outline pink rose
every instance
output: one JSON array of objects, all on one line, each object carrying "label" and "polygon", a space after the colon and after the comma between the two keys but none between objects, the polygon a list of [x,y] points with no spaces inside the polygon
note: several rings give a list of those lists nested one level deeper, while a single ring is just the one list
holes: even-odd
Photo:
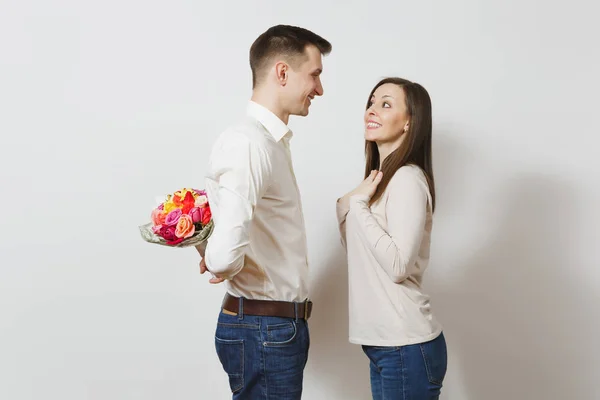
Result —
[{"label": "pink rose", "polygon": [[166,216],[164,224],[166,226],[175,226],[178,222],[181,216],[182,216],[182,212],[181,209],[177,208],[173,210]]},{"label": "pink rose", "polygon": [[151,218],[152,221],[154,226],[159,226],[165,223],[165,215],[163,211],[157,208],[152,211]]},{"label": "pink rose", "polygon": [[188,214],[191,218],[193,222],[193,223],[197,223],[201,222],[202,218],[202,211],[200,208],[196,207],[193,207]]},{"label": "pink rose", "polygon": [[174,245],[179,243],[184,240],[182,239],[184,238],[178,238],[175,233],[175,227],[169,226],[163,226],[159,232],[157,233],[161,236],[166,240],[168,245]]},{"label": "pink rose", "polygon": [[195,227],[191,217],[188,215],[182,215],[179,220],[177,224],[175,232],[175,236],[183,239],[191,237],[195,231]]}]

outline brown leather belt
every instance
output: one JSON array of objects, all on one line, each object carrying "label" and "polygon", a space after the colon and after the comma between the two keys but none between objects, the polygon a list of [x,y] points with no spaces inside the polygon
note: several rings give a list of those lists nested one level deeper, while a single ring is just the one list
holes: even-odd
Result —
[{"label": "brown leather belt", "polygon": [[[312,302],[307,300],[299,303],[280,301],[244,299],[243,298],[242,311],[244,315],[268,316],[303,319],[307,320],[310,316],[312,311]],[[222,307],[226,310],[235,313],[239,313],[240,309],[240,299],[227,293],[223,301]]]}]

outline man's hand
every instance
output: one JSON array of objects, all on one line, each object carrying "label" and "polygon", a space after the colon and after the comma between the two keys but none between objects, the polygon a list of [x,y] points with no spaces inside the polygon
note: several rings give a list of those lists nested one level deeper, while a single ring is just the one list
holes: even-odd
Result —
[{"label": "man's hand", "polygon": [[[217,284],[221,283],[226,280],[223,278],[218,277],[214,275],[213,274],[213,279],[212,277],[209,281],[209,283],[213,284]],[[208,271],[205,261],[204,257],[200,262],[200,274],[203,274]]]},{"label": "man's hand", "polygon": [[206,245],[206,241],[196,246],[195,247],[198,252],[203,259],[205,255]]}]

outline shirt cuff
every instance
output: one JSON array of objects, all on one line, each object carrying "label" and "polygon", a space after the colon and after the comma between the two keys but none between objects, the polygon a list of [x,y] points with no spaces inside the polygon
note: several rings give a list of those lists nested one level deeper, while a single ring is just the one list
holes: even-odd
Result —
[{"label": "shirt cuff", "polygon": [[370,197],[366,195],[360,194],[355,194],[357,195],[352,195],[349,200],[349,201],[351,208],[353,204],[364,205],[368,206],[369,200],[370,202]]},{"label": "shirt cuff", "polygon": [[340,221],[344,220],[346,216],[349,211],[349,204],[346,204],[342,202],[342,198],[339,198],[336,202],[336,212],[338,220],[339,221]]}]

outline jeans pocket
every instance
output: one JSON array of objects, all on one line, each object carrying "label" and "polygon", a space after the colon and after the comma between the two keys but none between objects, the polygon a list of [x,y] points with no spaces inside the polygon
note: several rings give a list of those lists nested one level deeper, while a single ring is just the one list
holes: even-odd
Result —
[{"label": "jeans pocket", "polygon": [[297,333],[297,326],[295,321],[292,321],[284,323],[269,325],[267,327],[267,341],[265,342],[265,346],[283,346],[293,342],[296,337]]},{"label": "jeans pocket", "polygon": [[400,350],[401,346],[377,346],[363,345],[363,350],[365,353],[370,351],[373,352],[384,352],[382,353],[389,352],[394,352]]},{"label": "jeans pocket", "polygon": [[447,370],[447,352],[446,343],[443,334],[440,334],[436,339],[419,345],[420,347],[428,377],[429,382],[433,384],[441,387]]},{"label": "jeans pocket", "polygon": [[244,340],[226,340],[215,337],[215,346],[218,357],[223,367],[229,378],[230,389],[234,393],[242,389],[244,385]]}]

